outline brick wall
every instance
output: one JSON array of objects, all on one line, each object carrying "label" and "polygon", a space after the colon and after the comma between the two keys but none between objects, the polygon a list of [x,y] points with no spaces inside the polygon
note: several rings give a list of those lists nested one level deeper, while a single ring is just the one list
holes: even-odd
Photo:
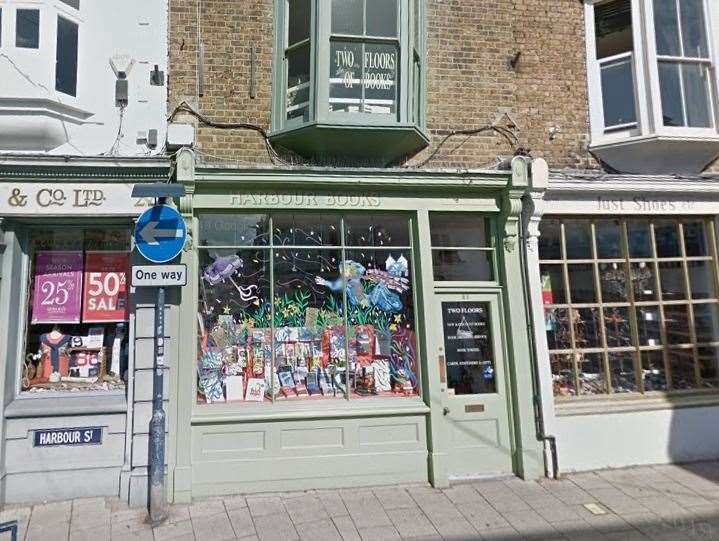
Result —
[{"label": "brick wall", "polygon": [[[428,0],[428,94],[427,98],[428,130],[432,140],[429,148],[408,160],[412,163],[428,157],[448,131],[486,125],[501,117],[503,125],[514,124],[521,146],[530,149],[533,156],[544,156],[553,168],[594,166],[586,150],[588,122],[582,3],[572,0]],[[185,100],[213,121],[254,123],[268,129],[270,124],[273,15],[272,0],[203,0],[201,22],[205,53],[205,91],[202,97],[197,96],[197,0],[170,0],[170,107]],[[205,162],[227,162],[234,165],[270,162],[262,141],[254,132],[198,128],[198,151]],[[451,138],[430,163],[431,167],[480,167],[494,163],[498,156],[511,154],[511,148],[502,138],[492,135]],[[256,98],[249,98],[251,46],[257,50]],[[508,68],[507,59],[520,52],[515,69]]]}]

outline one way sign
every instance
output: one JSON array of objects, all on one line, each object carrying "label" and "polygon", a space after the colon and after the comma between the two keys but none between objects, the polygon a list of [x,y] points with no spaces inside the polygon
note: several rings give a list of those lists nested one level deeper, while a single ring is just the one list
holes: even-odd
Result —
[{"label": "one way sign", "polygon": [[143,213],[137,221],[134,235],[136,248],[144,258],[153,263],[165,263],[171,261],[180,254],[186,242],[187,230],[185,222],[181,215],[172,207],[165,205],[156,205]]}]

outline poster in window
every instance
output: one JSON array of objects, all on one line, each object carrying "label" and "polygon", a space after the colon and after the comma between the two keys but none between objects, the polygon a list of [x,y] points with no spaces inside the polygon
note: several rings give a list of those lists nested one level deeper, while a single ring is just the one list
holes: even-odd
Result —
[{"label": "poster in window", "polygon": [[87,252],[85,261],[82,316],[83,322],[122,322],[128,320],[128,287],[127,280],[130,261],[130,252]]},{"label": "poster in window", "polygon": [[489,302],[447,302],[442,304],[442,312],[448,386],[457,395],[496,393],[495,366],[492,345]]},{"label": "poster in window", "polygon": [[39,251],[36,255],[33,283],[32,324],[53,323],[79,323],[81,315],[82,285],[83,271],[83,253],[79,251]]}]

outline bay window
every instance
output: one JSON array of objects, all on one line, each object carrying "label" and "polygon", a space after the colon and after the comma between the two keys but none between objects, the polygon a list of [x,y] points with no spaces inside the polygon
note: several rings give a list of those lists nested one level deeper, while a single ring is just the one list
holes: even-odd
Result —
[{"label": "bay window", "polygon": [[715,37],[711,31],[716,25],[706,0],[586,0],[586,20],[588,75],[592,140],[590,147],[599,158],[621,173],[699,173],[719,151],[719,134],[716,117],[717,80],[715,70]]},{"label": "bay window", "polygon": [[377,160],[383,165],[426,146],[428,139],[424,131],[423,63],[424,51],[423,27],[424,23],[423,2],[416,0],[276,0],[277,24],[275,74],[272,140],[306,158],[335,160],[339,156]]}]

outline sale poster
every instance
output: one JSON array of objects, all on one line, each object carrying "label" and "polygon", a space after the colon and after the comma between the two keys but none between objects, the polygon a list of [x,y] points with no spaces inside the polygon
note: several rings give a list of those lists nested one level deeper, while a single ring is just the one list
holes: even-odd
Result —
[{"label": "sale poster", "polygon": [[81,315],[83,264],[83,253],[72,251],[40,251],[36,253],[33,286],[32,324],[53,323],[79,323]]},{"label": "sale poster", "polygon": [[128,320],[128,282],[130,259],[130,252],[87,252],[85,260],[82,319],[84,323],[103,322],[120,322]]}]

